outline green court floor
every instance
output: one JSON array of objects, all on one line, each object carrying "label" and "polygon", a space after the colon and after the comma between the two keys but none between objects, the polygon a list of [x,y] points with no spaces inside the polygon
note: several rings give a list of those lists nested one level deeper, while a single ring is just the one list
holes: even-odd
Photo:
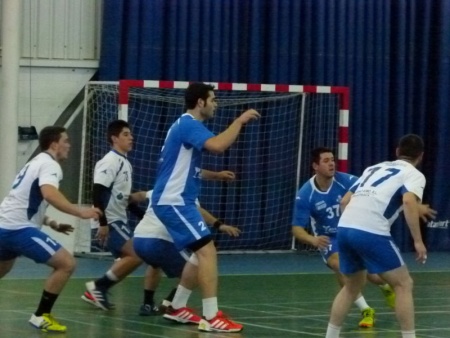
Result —
[{"label": "green court floor", "polygon": [[[251,338],[281,337],[285,338],[302,337],[324,337],[331,303],[338,289],[334,276],[326,270],[321,271],[293,273],[266,273],[263,266],[260,273],[253,271],[249,274],[227,274],[220,277],[219,303],[222,310],[237,321],[245,325],[244,331],[238,334],[198,333],[196,326],[170,323],[161,317],[139,317],[137,313],[142,297],[142,269],[112,289],[111,299],[116,305],[115,311],[105,312],[79,300],[88,276],[76,276],[72,278],[58,300],[54,310],[55,316],[69,328],[66,334],[48,334],[39,332],[26,322],[35,309],[42,289],[43,277],[33,272],[37,265],[25,263],[17,268],[27,270],[30,278],[13,275],[0,281],[0,338],[45,337],[91,338],[104,337],[110,338],[129,337],[198,338],[246,337]],[[412,272],[415,283],[416,320],[418,337],[437,338],[450,337],[450,271],[442,269],[438,271],[422,271]],[[348,317],[341,337],[365,338],[378,337],[382,338],[401,337],[393,311],[386,306],[379,290],[371,285],[367,285],[364,294],[370,305],[376,309],[377,317],[376,327],[368,330],[358,328],[359,314],[355,308]],[[100,275],[112,262],[83,260],[80,265],[94,265],[90,278]],[[171,289],[174,281],[164,278],[156,296],[158,300]],[[246,255],[226,258],[237,265],[248,264],[251,258]],[[314,261],[314,265],[320,263],[318,257],[297,257],[287,256],[286,260]],[[190,306],[200,311],[200,299],[198,293],[194,293]],[[258,256],[254,264],[262,264],[265,258]],[[272,265],[274,258],[268,258]]]}]

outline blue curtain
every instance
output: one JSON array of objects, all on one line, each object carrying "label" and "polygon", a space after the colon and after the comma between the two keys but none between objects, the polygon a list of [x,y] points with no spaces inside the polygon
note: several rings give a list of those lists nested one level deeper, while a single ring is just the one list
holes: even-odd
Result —
[{"label": "blue curtain", "polygon": [[[351,173],[360,174],[365,167],[380,161],[394,158],[396,142],[402,134],[413,132],[422,135],[426,143],[426,154],[421,168],[428,180],[424,199],[439,211],[438,219],[424,227],[424,235],[430,250],[450,250],[450,206],[446,198],[450,193],[450,184],[446,174],[449,139],[446,129],[450,127],[449,101],[450,61],[450,1],[442,0],[251,0],[214,1],[210,0],[107,0],[104,5],[102,48],[99,76],[101,80],[146,79],[264,83],[310,84],[350,86],[351,92],[350,153]],[[404,224],[393,227],[393,234],[402,250],[409,250],[413,247],[406,228]]]}]

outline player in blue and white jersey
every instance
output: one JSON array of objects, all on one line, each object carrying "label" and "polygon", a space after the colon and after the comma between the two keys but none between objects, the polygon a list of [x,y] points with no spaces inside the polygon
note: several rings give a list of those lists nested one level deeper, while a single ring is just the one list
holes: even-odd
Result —
[{"label": "player in blue and white jersey", "polygon": [[[339,270],[339,254],[336,235],[340,212],[340,202],[357,178],[348,174],[336,172],[333,153],[330,149],[321,147],[312,150],[312,166],[316,174],[302,186],[297,195],[294,211],[293,228],[293,233],[296,238],[303,243],[317,247],[327,265],[337,274],[339,282],[343,286],[343,277]],[[360,294],[355,303],[364,315],[360,323],[360,327],[371,327],[374,322],[373,310],[368,305],[364,298]],[[368,279],[375,284],[379,285],[389,305],[393,307],[395,303],[395,295],[390,287],[377,275],[368,274]],[[305,229],[310,222],[311,218],[312,236]],[[423,214],[429,213],[430,209],[423,205]]]},{"label": "player in blue and white jersey", "polygon": [[[178,288],[174,289],[168,297],[162,302],[165,307],[171,306],[176,309],[180,316],[175,316],[169,311],[164,316],[165,318],[183,323],[199,323],[201,318],[197,315],[191,309],[187,308],[187,301],[194,287],[197,287],[198,262],[196,256],[188,250],[184,250],[180,251],[176,249],[171,236],[165,227],[157,217],[154,212],[151,203],[151,197],[153,190],[148,192],[137,192],[132,194],[132,198],[137,202],[148,200],[148,207],[143,218],[136,227],[133,237],[133,243],[134,249],[137,254],[149,267],[146,274],[151,278],[147,278],[153,282],[149,289],[155,290],[160,282],[155,270],[162,270],[170,278],[181,278]],[[239,236],[240,230],[233,226],[225,224],[212,215],[197,203],[200,212],[207,225],[213,226],[219,231],[227,234],[233,237]]]},{"label": "player in blue and white jersey", "polygon": [[185,102],[187,110],[171,127],[168,132],[161,153],[159,167],[152,197],[152,205],[157,216],[167,228],[173,239],[177,250],[188,248],[196,253],[199,263],[199,282],[203,300],[203,316],[207,319],[200,321],[199,330],[206,331],[237,332],[242,330],[242,325],[235,323],[226,317],[218,310],[217,297],[217,254],[209,230],[196,207],[195,202],[200,190],[201,155],[203,150],[215,153],[222,153],[232,145],[237,138],[243,125],[260,117],[259,113],[252,109],[246,111],[240,116],[223,132],[216,136],[205,127],[202,122],[213,117],[217,106],[213,86],[201,83],[193,83],[185,90]]},{"label": "player in blue and white jersey", "polygon": [[132,233],[128,223],[127,208],[133,205],[129,203],[132,185],[132,167],[127,157],[127,153],[133,148],[133,137],[128,122],[121,120],[116,120],[109,123],[107,130],[107,139],[111,146],[111,150],[100,160],[96,163],[94,171],[93,204],[105,213],[100,217],[97,237],[101,243],[106,245],[115,258],[119,258],[106,273],[103,277],[86,283],[87,290],[81,298],[85,301],[107,311],[112,308],[112,304],[108,301],[107,292],[110,288],[119,282],[138,267],[143,262],[134,252],[131,239]]},{"label": "player in blue and white jersey", "polygon": [[403,338],[415,338],[414,309],[412,291],[412,279],[398,249],[390,236],[390,229],[392,224],[402,210],[414,241],[417,262],[425,263],[427,256],[427,251],[422,240],[420,228],[420,205],[426,181],[424,175],[415,168],[422,161],[424,146],[423,141],[418,135],[410,134],[401,138],[396,152],[398,160],[391,162],[385,162],[369,167],[352,187],[347,195],[343,197],[342,206],[345,208],[338,225],[338,241],[340,252],[340,264],[341,272],[345,275],[344,286],[335,298],[332,308],[326,338],[338,338],[344,320],[354,299],[360,292],[364,285],[366,273],[378,274],[392,286],[396,293],[395,311],[401,327]]},{"label": "player in blue and white jersey", "polygon": [[[312,165],[315,175],[306,182],[299,190],[296,197],[292,229],[294,237],[301,242],[318,248],[325,263],[336,273],[339,285],[344,286],[343,278],[339,268],[339,250],[336,236],[339,219],[341,214],[340,205],[341,200],[358,178],[349,174],[336,171],[334,156],[331,149],[323,147],[314,148],[311,154]],[[361,293],[355,300],[355,304],[361,312],[362,318],[359,323],[359,327],[373,327],[375,311],[367,303]],[[377,275],[369,275],[368,279],[373,283],[380,286],[388,304],[393,308],[395,301],[395,295],[391,287],[387,284]],[[312,235],[305,231],[311,221]]]},{"label": "player in blue and white jersey", "polygon": [[17,257],[22,256],[32,259],[37,263],[45,264],[54,269],[44,284],[44,288],[38,308],[30,318],[29,323],[35,327],[45,332],[65,332],[67,327],[58,323],[51,313],[54,304],[75,268],[75,261],[72,255],[57,242],[39,229],[44,225],[50,226],[55,230],[66,234],[73,230],[72,225],[60,224],[44,215],[49,204],[61,211],[84,219],[97,218],[101,215],[101,210],[93,208],[79,208],[76,204],[71,204],[59,190],[59,184],[63,177],[59,162],[67,159],[70,148],[70,142],[65,128],[53,126],[43,128],[39,136],[39,144],[42,151],[25,165],[16,177],[9,192],[0,205],[0,278],[7,274],[13,266]]}]

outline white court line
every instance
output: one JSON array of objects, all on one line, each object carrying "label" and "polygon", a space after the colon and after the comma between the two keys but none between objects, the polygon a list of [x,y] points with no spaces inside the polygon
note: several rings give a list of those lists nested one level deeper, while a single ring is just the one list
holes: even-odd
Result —
[{"label": "white court line", "polygon": [[250,326],[267,329],[277,331],[287,332],[294,333],[303,334],[307,334],[311,336],[324,337],[324,334],[316,334],[308,332],[295,330],[284,329],[280,328],[261,325],[246,322],[238,321],[241,323],[245,325]]}]

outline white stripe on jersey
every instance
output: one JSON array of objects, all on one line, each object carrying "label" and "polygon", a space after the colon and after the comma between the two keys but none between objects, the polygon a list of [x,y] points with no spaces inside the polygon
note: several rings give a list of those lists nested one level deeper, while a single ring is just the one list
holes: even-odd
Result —
[{"label": "white stripe on jersey", "polygon": [[186,184],[188,176],[194,149],[187,149],[181,146],[173,169],[165,187],[158,202],[158,205],[185,205],[184,199],[181,195],[185,189]]},{"label": "white stripe on jersey", "polygon": [[183,216],[176,208],[177,207],[172,206],[175,212],[180,218],[186,226],[191,232],[198,241],[201,237],[200,235],[195,229]]}]

